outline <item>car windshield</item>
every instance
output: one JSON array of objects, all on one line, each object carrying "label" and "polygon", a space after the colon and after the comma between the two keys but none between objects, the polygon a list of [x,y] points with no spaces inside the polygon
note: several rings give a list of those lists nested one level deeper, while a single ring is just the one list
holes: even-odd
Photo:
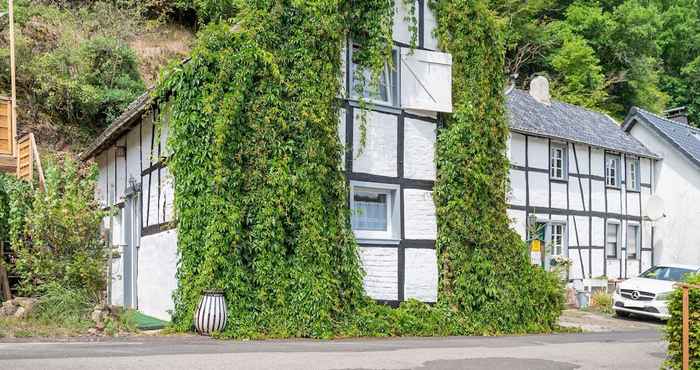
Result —
[{"label": "car windshield", "polygon": [[688,274],[695,273],[696,271],[688,269],[673,267],[658,266],[650,269],[639,275],[644,278],[661,280],[672,281],[676,281],[676,282],[684,280]]}]

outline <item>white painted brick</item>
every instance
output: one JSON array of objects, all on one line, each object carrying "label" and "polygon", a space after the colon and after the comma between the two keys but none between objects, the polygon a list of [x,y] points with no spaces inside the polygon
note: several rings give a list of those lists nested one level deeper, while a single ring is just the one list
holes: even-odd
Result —
[{"label": "white painted brick", "polygon": [[393,177],[397,177],[397,117],[393,115],[370,111],[366,112],[366,130],[365,145],[362,149],[361,142],[361,128],[362,124],[360,111],[355,113],[353,129],[353,171],[363,173]]},{"label": "white painted brick", "polygon": [[640,216],[640,194],[632,192],[628,193],[626,191],[626,210],[627,214],[631,215]]},{"label": "white painted brick", "polygon": [[[568,161],[569,173],[579,173],[587,175],[589,171],[588,166],[588,145],[570,143],[568,146]],[[574,146],[575,144],[576,155],[574,155]],[[578,171],[576,166],[578,160]]]},{"label": "white painted brick", "polygon": [[572,265],[569,270],[570,274],[570,279],[580,279],[588,276],[589,270],[588,258],[589,252],[587,249],[573,249],[569,251],[569,258],[573,261]]},{"label": "white painted brick", "polygon": [[168,222],[173,220],[174,204],[174,196],[173,179],[167,167],[160,169],[161,181],[161,186],[159,208],[159,218],[158,216],[159,223]]},{"label": "white painted brick", "polygon": [[437,226],[435,210],[435,206],[432,197],[432,192],[418,189],[404,189],[403,193],[404,199],[404,214],[405,218],[404,221],[405,225],[404,229],[406,239],[428,239],[432,240],[436,239],[437,230]]},{"label": "white painted brick", "polygon": [[569,245],[575,245],[588,247],[589,243],[589,221],[587,216],[569,216],[568,229],[569,233],[569,237],[568,241]]},{"label": "white painted brick", "polygon": [[604,231],[605,226],[603,218],[597,217],[592,217],[592,245],[597,246],[605,246],[605,229]]},{"label": "white painted brick", "polygon": [[363,247],[359,247],[359,253],[365,274],[363,285],[366,292],[370,298],[386,300],[398,300],[398,253],[397,248]]},{"label": "white painted brick", "polygon": [[404,177],[414,179],[431,180],[435,180],[436,174],[435,155],[436,127],[435,123],[409,118],[405,118],[404,123]]},{"label": "white painted brick", "polygon": [[412,298],[427,302],[437,302],[437,293],[438,275],[436,254],[435,250],[429,249],[405,249],[405,277],[404,294],[406,299]]}]

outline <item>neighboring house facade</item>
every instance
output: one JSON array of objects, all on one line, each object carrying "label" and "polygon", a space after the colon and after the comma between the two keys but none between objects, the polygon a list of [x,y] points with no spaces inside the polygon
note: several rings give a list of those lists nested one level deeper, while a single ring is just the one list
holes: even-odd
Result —
[{"label": "neighboring house facade", "polygon": [[624,121],[623,129],[641,142],[651,150],[661,156],[662,160],[657,161],[655,165],[654,193],[663,200],[665,216],[654,223],[655,262],[661,264],[671,263],[690,264],[700,264],[700,156],[700,130],[689,125],[686,117],[682,114],[676,114],[672,119],[662,117],[638,108],[632,108]]},{"label": "neighboring house facade", "polygon": [[[543,77],[537,77],[531,82],[530,91],[512,89],[506,94],[511,132],[508,151],[511,164],[510,175],[511,192],[508,196],[508,212],[513,221],[512,227],[525,239],[541,239],[547,247],[546,265],[554,255],[569,257],[573,263],[568,272],[569,280],[594,278],[605,276],[610,279],[633,277],[651,266],[656,261],[651,236],[651,224],[644,219],[644,209],[653,191],[655,154],[632,136],[620,129],[619,125],[606,115],[550,99],[548,81]],[[528,220],[535,221],[531,215],[536,215],[536,225],[528,225]]]},{"label": "neighboring house facade", "polygon": [[[379,301],[394,305],[410,297],[433,303],[437,298],[437,266],[435,248],[437,225],[432,194],[436,173],[434,158],[438,112],[451,112],[451,55],[437,51],[437,42],[433,35],[435,20],[425,0],[417,0],[417,46],[411,51],[411,27],[406,20],[408,12],[403,0],[396,0],[393,62],[387,66],[373,89],[355,89],[353,52],[358,46],[348,42],[342,56],[343,64],[344,106],[340,113],[338,135],[347,150],[342,161],[349,181],[352,226],[359,244],[359,253],[365,273],[364,287],[369,296]],[[94,159],[100,170],[96,195],[104,207],[117,207],[118,213],[104,221],[116,252],[111,264],[112,283],[109,294],[110,303],[136,308],[148,315],[169,320],[169,311],[173,308],[172,293],[177,286],[177,232],[173,218],[173,180],[166,167],[168,122],[155,129],[149,96],[145,94],[134,101],[92,144],[81,156],[85,160]],[[356,93],[361,90],[368,110],[362,114]],[[362,124],[366,130],[365,143],[361,148]]]}]

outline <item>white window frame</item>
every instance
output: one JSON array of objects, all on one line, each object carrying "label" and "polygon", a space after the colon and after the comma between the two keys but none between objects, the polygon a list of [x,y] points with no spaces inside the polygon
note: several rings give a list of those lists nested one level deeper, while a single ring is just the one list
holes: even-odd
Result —
[{"label": "white window frame", "polygon": [[[552,249],[551,254],[552,256],[556,255],[563,256],[568,256],[567,230],[567,226],[565,222],[549,221],[549,233],[548,238]],[[560,237],[559,251],[556,250],[557,248],[554,242],[556,234]],[[555,233],[555,228],[559,228],[557,227],[561,227],[561,233]]]},{"label": "white window frame", "polygon": [[[546,239],[541,242],[544,242],[546,248],[551,248],[549,252],[551,256],[557,255],[564,256],[568,256],[568,241],[567,222],[563,220],[538,219],[536,225],[544,225],[544,239]],[[553,243],[555,234],[554,229],[555,226],[562,226],[561,235],[561,249],[560,253],[556,253],[555,248]],[[539,230],[535,233],[539,234]]]},{"label": "white window frame", "polygon": [[[363,99],[373,104],[392,107],[399,108],[401,103],[401,90],[400,83],[401,79],[400,66],[400,50],[396,47],[392,47],[391,62],[393,66],[389,64],[389,61],[385,62],[383,72],[387,77],[387,93],[388,101],[367,97]],[[362,47],[359,45],[351,43],[349,54],[349,77],[348,96],[352,99],[359,100],[358,93],[355,88],[355,70],[356,66],[353,60],[353,55],[354,49]],[[371,76],[366,76],[369,77],[365,82],[371,84]],[[394,80],[392,89],[391,82],[392,77]],[[366,90],[369,86],[365,86]]]},{"label": "white window frame", "polygon": [[627,190],[634,191],[640,191],[640,186],[641,178],[640,171],[641,167],[639,158],[635,157],[628,156],[626,159],[626,184]]},{"label": "white window frame", "polygon": [[[604,165],[605,173],[605,183],[606,187],[620,188],[620,184],[621,180],[620,171],[621,166],[620,164],[621,160],[621,156],[617,154],[607,153],[606,152],[605,157],[605,167]],[[611,167],[609,161],[614,159],[615,163],[614,172],[614,178],[610,172]],[[610,182],[614,179],[614,184]]]},{"label": "white window frame", "polygon": [[[557,180],[566,180],[568,177],[568,165],[567,156],[568,154],[567,149],[568,145],[564,143],[551,143],[550,152],[550,178]],[[561,158],[555,158],[555,153],[559,153],[557,152],[561,153]],[[555,161],[560,161],[560,167],[555,167]],[[561,175],[557,177],[557,171],[561,171]]]},{"label": "white window frame", "polygon": [[401,221],[400,202],[400,185],[355,181],[350,181],[350,210],[354,213],[355,206],[354,196],[356,191],[365,191],[374,192],[387,195],[387,229],[382,231],[376,230],[356,230],[353,226],[353,231],[360,244],[398,244],[400,240]]},{"label": "white window frame", "polygon": [[[605,233],[605,242],[604,247],[605,245],[605,252],[606,258],[611,259],[619,259],[621,252],[621,222],[614,220],[609,220],[606,222]],[[615,225],[616,229],[615,255],[611,255],[609,252],[608,243],[609,243],[608,238],[608,234],[611,225]]]},{"label": "white window frame", "polygon": [[[635,222],[628,222],[626,231],[627,239],[626,250],[628,259],[636,259],[640,257],[641,248],[640,243],[641,230],[639,224]],[[635,240],[636,242],[634,248],[634,253],[630,253],[630,228],[633,228],[635,231]]]}]

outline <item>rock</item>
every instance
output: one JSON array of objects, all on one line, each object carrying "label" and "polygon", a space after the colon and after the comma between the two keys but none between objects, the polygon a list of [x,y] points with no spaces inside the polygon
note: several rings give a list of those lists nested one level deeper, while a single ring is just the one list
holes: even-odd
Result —
[{"label": "rock", "polygon": [[14,315],[18,308],[19,307],[15,305],[13,300],[11,300],[3,303],[1,308],[0,309],[0,316],[10,316]]},{"label": "rock", "polygon": [[31,312],[33,308],[37,301],[37,299],[35,298],[22,297],[18,297],[14,299],[15,305],[17,305],[24,308],[27,312],[27,313]]},{"label": "rock", "polygon": [[23,307],[18,307],[14,314],[14,317],[18,319],[24,319],[27,317],[28,313],[28,311]]}]

